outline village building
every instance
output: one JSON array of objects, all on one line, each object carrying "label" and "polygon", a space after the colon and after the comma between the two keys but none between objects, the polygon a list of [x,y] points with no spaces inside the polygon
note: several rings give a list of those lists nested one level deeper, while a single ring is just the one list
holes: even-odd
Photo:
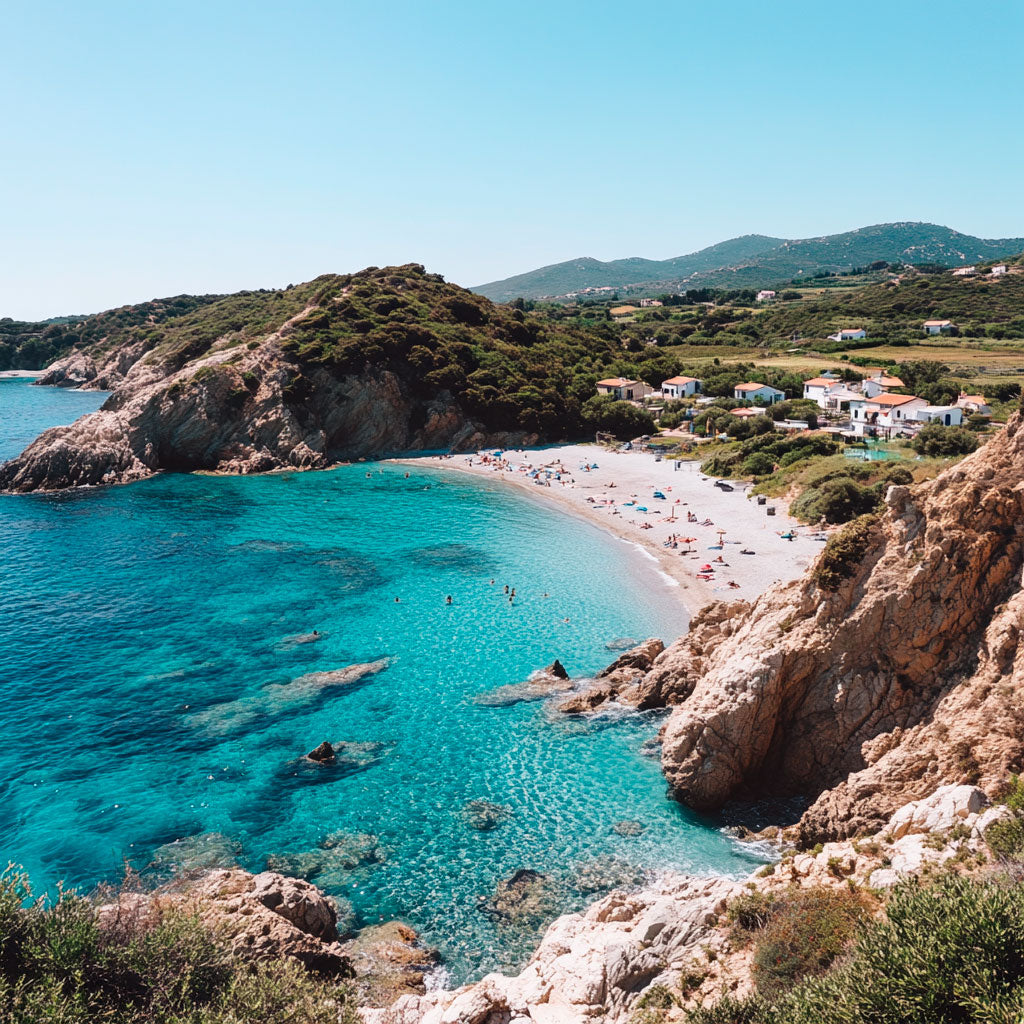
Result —
[{"label": "village building", "polygon": [[843,384],[834,378],[823,375],[803,382],[803,399],[814,401],[823,409],[827,408],[827,397],[833,390],[843,389]]},{"label": "village building", "polygon": [[776,297],[776,292],[773,290],[760,290],[757,294],[756,301],[760,302],[773,301]]},{"label": "village building", "polygon": [[1008,266],[1004,264],[992,266],[991,273],[992,276],[1002,276],[1008,273]]},{"label": "village building", "polygon": [[754,382],[748,382],[734,387],[734,398],[740,400],[746,400],[765,405],[770,405],[785,399],[785,392],[762,383]]},{"label": "village building", "polygon": [[979,394],[971,395],[961,392],[956,403],[957,406],[968,413],[986,416],[991,416],[992,409],[984,395]]},{"label": "village building", "polygon": [[972,265],[955,269],[951,272],[953,276],[962,277],[972,276],[976,274],[976,267]]},{"label": "village building", "polygon": [[840,384],[829,391],[825,397],[825,411],[831,413],[840,413],[849,412],[852,402],[861,400],[864,396],[861,392],[855,391],[842,384]]},{"label": "village building", "polygon": [[880,371],[874,375],[865,379],[862,383],[862,389],[865,396],[871,398],[896,388],[906,387],[904,383],[900,378],[887,375]]},{"label": "village building", "polygon": [[902,432],[909,432],[918,426],[917,412],[929,405],[924,399],[914,396],[881,393],[872,398],[864,397],[850,403],[852,429],[855,435],[887,438]]},{"label": "village building", "polygon": [[960,426],[963,421],[963,410],[956,406],[933,406],[927,405],[922,408],[916,410],[916,418],[921,422],[937,422],[945,426]]},{"label": "village building", "polygon": [[663,302],[659,300],[650,298],[644,298],[640,300],[640,305],[642,308],[657,307],[663,306]]},{"label": "village building", "polygon": [[839,329],[835,334],[827,336],[829,339],[841,342],[862,339],[866,337],[866,331],[862,328],[848,328],[844,329]]},{"label": "village building", "polygon": [[740,407],[729,410],[730,414],[744,419],[764,414],[765,408],[745,407]]},{"label": "village building", "polygon": [[618,400],[627,401],[638,401],[652,394],[654,389],[644,382],[620,378],[612,378],[598,381],[596,386],[599,394],[609,394]]},{"label": "village building", "polygon": [[702,382],[698,379],[685,376],[675,376],[662,382],[661,389],[664,397],[679,399],[693,396],[702,392]]},{"label": "village building", "polygon": [[955,326],[949,319],[931,319],[924,321],[923,326],[924,333],[930,335],[937,335],[951,332]]}]

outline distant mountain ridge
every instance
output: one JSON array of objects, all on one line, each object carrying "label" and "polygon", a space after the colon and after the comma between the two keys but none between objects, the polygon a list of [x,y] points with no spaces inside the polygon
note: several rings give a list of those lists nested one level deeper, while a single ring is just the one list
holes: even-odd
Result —
[{"label": "distant mountain ridge", "polygon": [[941,225],[917,222],[897,222],[870,226],[839,234],[794,240],[758,235],[740,236],[684,256],[661,261],[633,258],[604,262],[587,257],[555,264],[506,279],[475,286],[472,290],[497,302],[507,302],[518,297],[533,299],[561,297],[590,288],[674,290],[709,286],[730,288],[767,287],[821,271],[839,272],[880,260],[916,263],[941,263],[954,266],[1011,256],[1024,250],[1024,238],[984,239],[964,234]]}]

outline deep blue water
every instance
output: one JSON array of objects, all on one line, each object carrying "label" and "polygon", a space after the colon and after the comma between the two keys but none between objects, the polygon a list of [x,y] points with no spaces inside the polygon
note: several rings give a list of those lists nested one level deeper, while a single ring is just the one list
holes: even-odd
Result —
[{"label": "deep blue water", "polygon": [[[457,474],[396,466],[358,465],[325,472],[244,478],[173,475],[121,487],[56,496],[0,496],[0,858],[25,865],[38,890],[61,880],[80,887],[119,877],[125,861],[151,874],[196,856],[231,857],[254,871],[271,864],[308,877],[351,902],[361,922],[403,917],[443,950],[455,981],[520,964],[535,939],[480,912],[477,901],[520,867],[547,872],[558,884],[560,910],[593,900],[596,857],[609,885],[635,870],[749,871],[753,855],[666,798],[657,760],[640,752],[660,724],[653,716],[629,715],[592,723],[553,716],[542,702],[485,708],[473,698],[560,658],[574,675],[595,671],[616,656],[604,645],[616,637],[676,636],[686,621],[670,592],[633,548],[526,497]],[[8,457],[45,426],[68,421],[98,405],[103,397],[0,381],[0,457]],[[491,832],[469,828],[462,807],[477,798],[505,806],[509,818]],[[345,686],[302,676],[388,658],[386,669]],[[356,744],[333,769],[297,760],[324,739]],[[355,868],[346,853],[375,845],[352,834],[376,836],[375,855]],[[642,836],[620,836],[611,827],[624,818],[643,822]],[[319,642],[295,644],[286,639],[316,630],[325,634]],[[503,595],[506,582],[518,591],[514,605]]]}]

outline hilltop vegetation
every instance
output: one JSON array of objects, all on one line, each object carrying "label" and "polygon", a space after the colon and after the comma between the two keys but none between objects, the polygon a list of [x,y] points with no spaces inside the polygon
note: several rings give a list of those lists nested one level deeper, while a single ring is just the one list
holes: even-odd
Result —
[{"label": "hilltop vegetation", "polygon": [[497,301],[508,301],[517,297],[529,298],[562,297],[586,288],[613,287],[623,295],[653,294],[662,290],[676,291],[693,287],[765,288],[824,271],[845,271],[877,261],[955,266],[1002,258],[1024,250],[1024,238],[989,240],[966,235],[943,226],[925,223],[900,222],[876,225],[840,234],[797,240],[776,239],[757,235],[742,236],[683,257],[662,261],[631,259],[605,263],[587,258],[552,265],[514,277],[477,286],[476,291]]}]

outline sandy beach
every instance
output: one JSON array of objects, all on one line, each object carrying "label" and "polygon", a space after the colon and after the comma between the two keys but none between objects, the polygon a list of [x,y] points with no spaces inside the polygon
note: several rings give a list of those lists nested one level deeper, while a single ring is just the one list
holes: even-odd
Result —
[{"label": "sandy beach", "polygon": [[45,371],[41,370],[36,371],[30,370],[6,370],[0,372],[0,380],[9,379],[34,379],[42,376]]},{"label": "sandy beach", "polygon": [[[613,451],[593,445],[567,445],[505,452],[498,461],[492,452],[396,460],[471,474],[501,482],[581,516],[634,543],[654,557],[658,568],[679,586],[681,599],[691,615],[713,600],[737,598],[754,599],[774,582],[792,580],[803,573],[823,547],[820,532],[799,524],[788,515],[786,503],[775,498],[762,506],[747,496],[747,486],[734,482],[735,491],[723,491],[701,472],[697,462],[658,461],[654,454]],[[775,506],[776,515],[767,515],[768,506]]]}]

